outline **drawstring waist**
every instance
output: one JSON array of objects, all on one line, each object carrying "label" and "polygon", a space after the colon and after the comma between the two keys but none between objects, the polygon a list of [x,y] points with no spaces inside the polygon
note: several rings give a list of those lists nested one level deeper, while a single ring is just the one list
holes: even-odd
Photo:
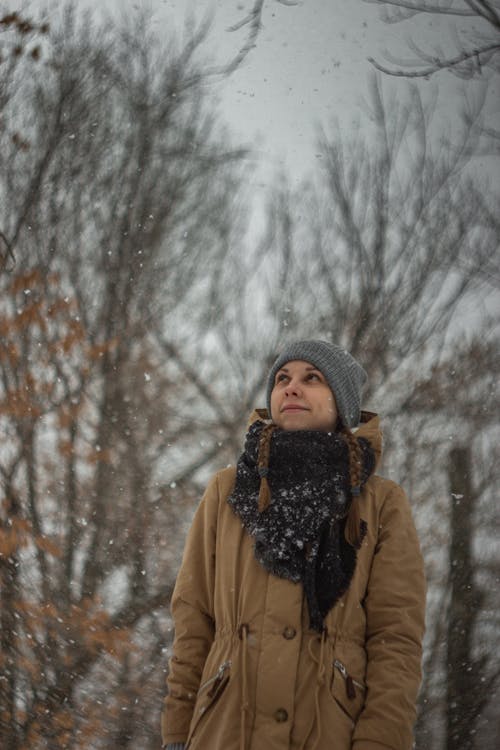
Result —
[{"label": "drawstring waist", "polygon": [[[324,626],[320,635],[318,634],[308,639],[307,650],[312,662],[316,663],[316,670],[314,690],[314,712],[308,729],[299,750],[304,750],[316,727],[316,737],[310,750],[317,750],[321,741],[322,731],[322,720],[320,702],[321,692],[325,685],[328,669],[327,646],[329,638],[328,629]],[[241,674],[240,739],[239,750],[246,750],[247,732],[246,733],[247,717],[250,710],[249,700],[248,669],[248,644],[249,626],[246,622],[238,627],[238,634],[241,650],[240,654]],[[355,683],[360,688],[364,688],[359,683]],[[348,683],[346,689],[349,697]],[[319,641],[319,654],[317,646]],[[344,665],[338,662],[341,667]]]}]

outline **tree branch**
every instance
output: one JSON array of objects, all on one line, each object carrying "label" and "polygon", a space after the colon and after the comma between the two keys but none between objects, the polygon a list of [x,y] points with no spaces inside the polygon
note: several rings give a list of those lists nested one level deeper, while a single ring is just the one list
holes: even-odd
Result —
[{"label": "tree branch", "polygon": [[363,0],[366,4],[388,5],[409,10],[415,13],[425,13],[460,16],[475,16],[477,13],[463,9],[448,8],[437,5],[430,5],[420,2],[410,2],[410,0]]},{"label": "tree branch", "polygon": [[481,68],[482,65],[481,56],[488,54],[500,52],[500,43],[496,43],[471,51],[462,53],[452,58],[446,58],[442,60],[436,59],[434,63],[430,66],[421,70],[406,71],[401,69],[391,69],[379,63],[372,57],[368,58],[369,62],[379,71],[395,77],[420,78],[427,78],[442,69],[452,69],[461,64],[470,60],[475,60],[477,64],[478,73],[482,73]]},{"label": "tree branch", "polygon": [[6,268],[8,260],[10,258],[14,266],[16,261],[13,250],[12,243],[8,239],[6,235],[0,230],[0,239],[4,244],[6,249],[5,253],[0,254],[0,273],[4,270],[13,270]]}]

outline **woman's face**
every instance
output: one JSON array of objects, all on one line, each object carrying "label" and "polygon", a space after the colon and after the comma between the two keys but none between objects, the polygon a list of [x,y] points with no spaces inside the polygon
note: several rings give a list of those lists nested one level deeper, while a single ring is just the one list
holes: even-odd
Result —
[{"label": "woman's face", "polygon": [[271,415],[274,423],[279,427],[285,430],[319,430],[328,432],[335,430],[338,414],[334,396],[324,377],[320,371],[307,361],[299,360],[294,360],[287,363],[276,373],[274,386],[271,395]]}]

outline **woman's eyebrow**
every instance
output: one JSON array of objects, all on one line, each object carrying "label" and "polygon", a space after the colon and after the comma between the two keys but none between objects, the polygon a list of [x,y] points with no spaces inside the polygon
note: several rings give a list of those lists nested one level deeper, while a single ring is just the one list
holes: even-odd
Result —
[{"label": "woman's eyebrow", "polygon": [[[321,372],[317,367],[310,365],[311,366],[306,366],[305,370],[308,371],[315,371],[319,373],[321,373]],[[278,369],[277,373],[282,372],[288,373],[289,369],[285,366]]]}]

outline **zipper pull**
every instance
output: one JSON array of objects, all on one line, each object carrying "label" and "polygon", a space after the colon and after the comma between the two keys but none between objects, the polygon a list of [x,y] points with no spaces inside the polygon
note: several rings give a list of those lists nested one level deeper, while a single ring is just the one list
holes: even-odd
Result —
[{"label": "zipper pull", "polygon": [[219,666],[218,670],[211,688],[207,693],[207,697],[211,697],[215,694],[227,668],[231,665],[231,661],[227,661]]},{"label": "zipper pull", "polygon": [[353,680],[351,676],[347,674],[346,683],[346,689],[347,697],[351,700],[355,699],[356,697],[356,693]]},{"label": "zipper pull", "polygon": [[344,664],[335,658],[334,665],[338,670],[341,674],[344,679],[346,688],[346,693],[349,700],[352,700],[356,698],[356,693],[353,679],[349,674]]}]

